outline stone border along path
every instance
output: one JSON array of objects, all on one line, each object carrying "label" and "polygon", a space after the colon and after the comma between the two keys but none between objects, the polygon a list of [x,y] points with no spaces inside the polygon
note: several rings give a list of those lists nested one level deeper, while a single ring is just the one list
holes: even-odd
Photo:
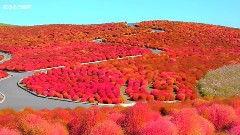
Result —
[{"label": "stone border along path", "polygon": [[[53,68],[45,68],[47,69],[42,69],[31,71],[25,72],[21,72],[7,71],[10,77],[6,77],[0,80],[0,84],[1,92],[5,94],[5,101],[0,105],[0,109],[8,108],[12,108],[16,110],[19,110],[27,107],[31,107],[36,110],[47,109],[54,109],[58,107],[65,108],[71,108],[73,109],[79,106],[87,108],[91,107],[93,105],[97,105],[95,104],[85,103],[79,102],[81,103],[72,102],[68,102],[57,99],[51,99],[44,97],[37,96],[33,96],[32,93],[28,92],[23,92],[22,88],[18,87],[18,81],[26,77],[31,76],[37,71],[46,71]],[[0,52],[0,55],[4,55],[4,59],[0,62],[0,64],[6,61],[11,59],[12,55],[5,52]],[[115,106],[115,104],[99,104],[96,106]],[[152,49],[150,48],[153,53],[154,53],[164,52],[161,50]],[[133,103],[129,104],[120,104],[125,107],[130,106],[132,106],[136,103]],[[103,43],[101,39],[97,39],[92,42],[94,42]],[[136,28],[133,22],[126,25]],[[89,62],[92,63],[97,63],[107,61],[105,60],[103,61]],[[153,30],[153,32],[162,32],[164,31],[158,30]],[[60,68],[65,66],[60,66],[58,67],[52,67],[55,68]],[[139,56],[127,56],[133,58]],[[90,64],[88,63],[81,63],[84,64]],[[122,58],[117,58],[120,59],[124,59]],[[171,103],[173,102],[168,102]]]},{"label": "stone border along path", "polygon": [[0,92],[0,104],[4,102],[5,98],[5,95]]}]

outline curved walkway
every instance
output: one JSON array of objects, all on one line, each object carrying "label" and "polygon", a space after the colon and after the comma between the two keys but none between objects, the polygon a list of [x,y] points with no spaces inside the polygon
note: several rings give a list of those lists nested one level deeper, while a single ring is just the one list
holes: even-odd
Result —
[{"label": "curved walkway", "polygon": [[[140,47],[143,49],[149,49],[153,52],[151,53],[160,53],[165,51],[162,50],[149,48],[145,47]],[[102,43],[106,43],[101,39],[96,39],[91,42]],[[135,25],[135,23],[127,23],[127,26],[129,26],[133,28],[137,28]],[[153,29],[152,28],[152,32],[165,32],[163,30]],[[111,43],[110,41],[109,43]]]},{"label": "curved walkway", "polygon": [[[27,91],[25,91],[17,85],[19,81],[20,80],[26,77],[31,76],[37,71],[46,71],[53,68],[49,68],[45,69],[41,69],[32,71],[24,72],[20,72],[8,71],[9,76],[0,80],[1,92],[5,94],[5,101],[0,105],[0,109],[9,108],[13,108],[16,110],[18,110],[29,106],[36,110],[45,109],[45,108],[49,109],[53,109],[58,107],[67,108],[76,108],[77,106],[81,106],[87,108],[92,106],[92,104],[86,103],[77,103],[64,101],[51,99],[40,97],[35,96],[31,93]],[[106,60],[102,61],[90,62],[91,63],[98,64],[96,63],[107,61]],[[139,56],[129,56],[125,58],[133,57],[131,58],[138,57]],[[61,68],[65,66],[61,66],[59,67],[53,67],[56,68]],[[81,63],[84,64],[90,64],[88,63]],[[102,105],[98,105],[100,106],[104,105],[103,103]],[[122,58],[117,58],[120,59],[124,59]],[[107,105],[110,106],[114,106],[112,105]],[[127,105],[122,105],[125,106],[129,106]]]},{"label": "curved walkway", "polygon": [[[127,26],[129,26],[133,28],[138,28],[134,25],[137,23],[127,23]],[[162,30],[156,29],[152,29],[152,32],[165,32]]]},{"label": "curved walkway", "polygon": [[3,55],[5,57],[0,61],[0,65],[1,64],[6,61],[11,59],[12,57],[12,55],[8,53],[1,51],[0,50],[0,55]]},{"label": "curved walkway", "polygon": [[6,97],[5,101],[0,105],[0,109],[7,108],[13,108],[16,110],[18,110],[29,106],[37,110],[46,108],[49,109],[53,109],[57,107],[67,108],[67,107],[71,108],[75,108],[78,106],[86,107],[87,108],[91,106],[90,104],[75,103],[63,101],[55,100],[44,98],[37,97],[32,95],[32,94],[25,91],[17,86],[17,82],[23,78],[33,75],[35,71],[31,71],[33,72],[25,72],[21,73],[11,72],[7,72],[12,75],[14,76],[1,81],[0,80],[0,84],[2,93],[4,93]]},{"label": "curved walkway", "polygon": [[[22,109],[26,107],[31,107],[36,110],[45,109],[53,109],[58,107],[65,108],[71,108],[73,109],[79,106],[83,107],[88,108],[92,106],[91,104],[69,102],[65,101],[56,100],[45,98],[37,97],[26,91],[25,91],[17,85],[18,81],[26,77],[33,75],[36,71],[24,72],[19,73],[17,72],[13,72],[9,71],[8,74],[11,76],[0,80],[0,84],[1,92],[6,96],[5,101],[1,104],[0,105],[0,109],[8,108],[12,108],[16,110],[18,110]],[[0,63],[0,64],[7,60],[11,59],[12,55],[2,52],[0,52],[0,54],[4,56],[4,58]],[[162,52],[161,50],[151,49],[153,53],[157,53]],[[129,24],[126,25],[136,28],[135,27],[134,22]],[[92,42],[102,42],[101,39],[97,39],[99,40],[95,40]],[[48,69],[41,69],[41,71],[45,71]],[[93,62],[96,63],[100,63],[98,62]],[[163,31],[158,31],[161,32]]]},{"label": "curved walkway", "polygon": [[[164,52],[164,51],[156,49],[149,48],[143,47],[141,48],[145,49],[149,49],[153,52],[151,53],[159,53]],[[127,26],[129,26],[133,28],[137,28],[135,25],[135,23],[128,23]],[[153,29],[152,28],[152,32],[165,32],[163,30]]]}]

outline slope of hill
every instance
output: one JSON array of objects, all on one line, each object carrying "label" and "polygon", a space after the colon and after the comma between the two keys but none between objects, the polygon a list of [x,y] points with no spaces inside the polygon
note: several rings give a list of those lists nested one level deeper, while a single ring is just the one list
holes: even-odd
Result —
[{"label": "slope of hill", "polygon": [[9,24],[8,24],[0,23],[0,26],[14,26]]}]

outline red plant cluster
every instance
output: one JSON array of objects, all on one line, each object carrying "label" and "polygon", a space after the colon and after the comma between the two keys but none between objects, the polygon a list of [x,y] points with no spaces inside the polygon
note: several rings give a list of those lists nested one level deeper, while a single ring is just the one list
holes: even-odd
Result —
[{"label": "red plant cluster", "polygon": [[[45,75],[45,73],[39,76],[34,76],[34,80],[29,77],[32,82],[35,86],[34,91],[38,87],[42,87],[46,84],[50,87],[52,83],[57,84],[55,89],[61,92],[65,90],[69,94],[75,87],[84,91],[88,89],[93,89],[95,84],[90,82],[88,86],[84,86],[76,85],[76,82],[80,81],[78,78],[80,69],[86,69],[84,73],[92,69],[107,71],[113,71],[110,77],[108,74],[108,84],[104,84],[108,87],[112,88],[113,83],[117,82],[119,93],[120,86],[127,85],[126,93],[134,100],[151,100],[155,99],[168,101],[178,99],[182,101],[187,100],[196,99],[198,96],[195,86],[198,80],[206,74],[209,69],[215,69],[227,64],[231,64],[240,61],[235,50],[228,50],[228,53],[232,53],[232,55],[228,55],[222,50],[190,50],[186,49],[186,50],[174,52],[170,51],[164,54],[150,54],[135,58],[130,58],[122,60],[117,60],[109,61],[97,64],[81,65],[72,67],[70,73],[64,73],[64,76],[60,75],[64,72],[53,71],[53,76]],[[89,74],[81,76],[87,78],[83,81],[91,82],[96,81],[107,75],[102,73],[101,75],[97,74]],[[119,101],[113,101],[114,97],[107,94],[112,94],[113,89],[110,90],[105,90],[105,92],[112,101],[105,99],[102,101],[105,103],[119,103]],[[60,98],[72,98],[76,92],[70,96],[59,95]],[[88,95],[89,101],[94,102],[93,98],[98,101],[97,98],[92,95],[90,99]],[[95,91],[95,93],[90,93],[99,95],[103,98],[107,97]],[[47,87],[43,89],[49,92],[50,88]],[[66,88],[59,88],[60,84],[65,86]],[[68,77],[69,79],[63,83],[61,80],[67,80]],[[85,102],[86,97],[81,101]],[[87,79],[90,77],[96,79]],[[35,84],[36,79],[39,82]],[[45,95],[52,96],[47,94],[45,91]],[[40,78],[44,76],[44,80]],[[27,87],[31,89],[29,84]],[[80,68],[77,71],[76,67]],[[23,83],[26,83],[24,79]],[[41,82],[43,80],[46,82]],[[149,85],[153,84],[153,86]],[[52,81],[45,81],[50,80]]]},{"label": "red plant cluster", "polygon": [[79,107],[72,109],[65,109],[57,108],[53,110],[34,110],[29,108],[16,112],[12,109],[8,109],[0,110],[0,134],[5,134],[10,133],[14,135],[27,134],[44,134],[49,135],[53,134],[60,135],[76,135],[80,134],[87,135],[92,135],[96,134],[101,135],[108,134],[125,135],[123,134],[132,135],[155,135],[159,134],[164,135],[186,135],[201,134],[205,135],[218,134],[239,134],[240,118],[239,112],[240,108],[240,97],[236,96],[228,98],[210,97],[193,100],[180,103],[180,102],[171,104],[158,101],[153,101],[146,103],[137,103],[135,106],[126,108],[118,106],[110,108],[104,107],[93,107],[86,109]]},{"label": "red plant cluster", "polygon": [[120,94],[120,89],[122,85],[125,85],[126,80],[120,79],[121,72],[114,71],[112,70],[100,69],[92,67],[82,66],[84,67],[74,67],[74,69],[62,68],[53,69],[47,71],[47,75],[44,71],[43,73],[36,72],[35,75],[23,79],[21,83],[26,84],[26,87],[32,91],[35,91],[38,95],[42,95],[52,97],[56,97],[61,98],[70,99],[74,101],[79,101],[84,102],[88,101],[93,104],[96,100],[99,103],[116,104],[123,103],[124,101]]},{"label": "red plant cluster", "polygon": [[0,69],[3,69],[19,71],[29,71],[33,70],[46,68],[50,67],[63,66],[73,65],[77,63],[84,63],[111,59],[122,58],[127,56],[131,56],[140,55],[151,53],[150,49],[143,49],[135,47],[132,47],[124,45],[119,45],[105,44],[86,42],[74,42],[65,44],[63,43],[49,45],[46,47],[40,47],[33,49],[20,49],[15,52],[11,60],[7,61],[0,65]]},{"label": "red plant cluster", "polygon": [[[197,48],[199,49],[206,48],[210,49],[211,48],[232,49],[237,49],[239,52],[239,48],[238,46],[240,41],[239,40],[240,30],[236,28],[232,28],[220,26],[196,23],[177,22],[169,21],[147,21],[145,22],[137,23],[136,25],[140,27],[158,29],[164,30],[166,32],[160,33],[154,33],[159,36],[152,36],[150,35],[153,40],[149,41],[149,46],[156,46],[153,48],[157,48],[159,46],[164,45],[164,47],[171,49],[169,50],[173,50],[177,49],[177,50]],[[147,38],[151,38],[149,37],[144,37]],[[150,42],[154,42],[153,44]]]},{"label": "red plant cluster", "polygon": [[134,100],[136,101],[141,100],[143,101],[156,99],[162,101],[173,101],[176,99],[174,98],[181,100],[181,101],[188,100],[196,99],[198,97],[197,92],[195,89],[192,90],[188,88],[185,84],[186,78],[177,75],[172,72],[161,72],[163,73],[156,74],[153,78],[154,82],[152,82],[153,84],[153,88],[151,91],[151,95],[150,93],[146,91],[149,87],[148,81],[146,80],[138,81],[140,80],[135,80],[131,77],[128,82],[128,87],[125,92]]},{"label": "red plant cluster", "polygon": [[132,78],[131,77],[128,81],[128,85],[127,83],[128,86],[126,90],[125,89],[125,93],[129,95],[134,101],[142,100],[143,101],[149,100],[153,100],[154,98],[150,93],[146,91],[149,86],[148,85],[148,81],[144,79],[143,79],[139,81],[140,80],[135,80]]},{"label": "red plant cluster", "polygon": [[22,26],[0,27],[0,39],[2,39],[2,42],[0,44],[1,50],[3,50],[11,53],[22,48],[28,48],[35,49],[35,48],[48,46],[50,44],[61,42],[67,43],[77,41],[89,41],[100,38],[107,37],[115,37],[121,35],[128,35],[134,33],[138,33],[139,31],[143,31],[146,29],[136,29],[129,27],[124,23],[110,23],[106,24],[86,25],[58,25],[48,25],[32,26],[28,27]]},{"label": "red plant cluster", "polygon": [[[228,51],[235,55],[225,55],[225,52],[217,51],[210,54],[211,50],[198,51],[190,52],[190,50],[187,50],[179,52],[170,52],[166,54],[158,55],[154,54],[132,59],[127,59],[125,60],[108,62],[99,64],[99,67],[104,67],[116,69],[120,70],[124,74],[124,78],[128,78],[128,87],[126,93],[130,95],[134,100],[140,99],[153,98],[147,94],[151,91],[146,91],[149,87],[151,88],[150,84],[153,83],[153,88],[158,89],[153,91],[153,95],[160,100],[168,100],[176,98],[182,100],[195,99],[197,96],[197,92],[195,86],[197,82],[196,80],[200,79],[209,69],[215,69],[224,65],[225,64],[229,64],[239,62],[238,54],[233,51],[235,50],[230,50]],[[177,97],[173,98],[173,92],[175,92]],[[203,55],[208,53],[208,56]]]},{"label": "red plant cluster", "polygon": [[[178,22],[164,21],[150,21],[146,22],[137,23],[138,28],[127,27],[125,23],[117,23],[97,25],[52,25],[27,27],[22,31],[23,27],[1,27],[0,30],[0,38],[4,40],[0,44],[0,49],[8,52],[13,53],[13,58],[0,65],[0,69],[17,70],[29,70],[64,65],[70,67],[77,65],[79,68],[81,62],[86,62],[121,57],[138,54],[147,54],[133,59],[115,60],[94,65],[82,66],[88,69],[95,68],[99,70],[114,71],[113,75],[124,81],[120,85],[127,85],[126,93],[134,100],[150,100],[154,99],[161,100],[171,100],[178,99],[183,101],[185,100],[194,99],[198,97],[195,87],[197,80],[204,76],[210,69],[215,69],[225,65],[239,63],[240,59],[239,39],[240,31],[239,29],[203,24]],[[53,96],[78,100],[79,95],[73,97],[76,92],[74,87],[82,87],[71,85],[80,80],[69,79],[71,80],[63,83],[68,87],[63,90],[60,87],[57,94],[53,92]],[[137,48],[130,47],[129,45],[144,46],[166,50],[166,52],[159,54],[149,54],[151,50],[141,50]],[[114,93],[113,89],[106,91],[107,99],[102,102],[110,103],[114,102],[119,103],[119,101],[107,100],[113,98]],[[97,38],[116,43],[106,44],[90,43],[82,41],[90,41]],[[94,93],[100,96],[87,98],[83,98],[83,101],[88,100],[89,102],[106,97],[104,94],[100,95],[95,89]],[[55,80],[44,74],[45,80],[50,80],[59,85],[62,78],[55,73]],[[107,86],[111,88],[116,85],[114,77]],[[50,88],[44,88],[40,93],[44,91],[45,95],[52,96],[49,92]],[[90,83],[89,86],[84,86],[83,90],[95,88],[94,84]],[[155,32],[151,33],[151,28],[164,30],[166,32]],[[42,75],[34,77],[31,83],[36,83]],[[67,73],[65,78],[75,78],[77,74],[71,75]],[[88,75],[88,78],[102,78],[98,75]],[[44,87],[40,82],[33,87]],[[23,36],[14,36],[18,31]],[[50,85],[47,81],[43,84]],[[94,79],[89,79],[92,83]],[[68,91],[64,93],[60,92]]]},{"label": "red plant cluster", "polygon": [[[142,31],[138,33],[126,36],[122,35],[118,37],[109,37],[105,38],[105,41],[111,42],[128,44],[140,46],[145,46],[151,48],[156,48],[168,51],[176,51],[188,49],[201,50],[207,49],[224,50],[226,49],[226,55],[232,55],[232,53],[228,53],[227,50],[235,50],[235,55],[237,54],[239,55],[240,50],[239,46],[240,42],[239,39],[240,31],[239,29],[220,26],[211,25],[195,23],[178,22],[168,21],[148,21],[135,24],[140,28],[146,28],[146,31]],[[164,30],[164,32],[156,32],[150,33],[151,29],[157,29]]]},{"label": "red plant cluster", "polygon": [[0,79],[8,76],[8,73],[1,70],[0,71]]},{"label": "red plant cluster", "polygon": [[[138,28],[127,27],[125,23],[115,23],[95,25],[47,25],[43,26],[21,27],[14,26],[8,27],[0,27],[0,39],[3,39],[0,45],[0,50],[9,52],[16,55],[6,67],[1,67],[11,70],[24,70],[24,66],[30,66],[24,61],[29,61],[29,63],[35,63],[37,59],[42,62],[40,57],[44,57],[45,62],[49,63],[45,65],[41,68],[50,67],[61,64],[68,65],[73,63],[66,61],[59,61],[59,59],[50,59],[48,54],[41,53],[45,51],[48,52],[49,48],[55,48],[54,52],[68,59],[72,59],[72,57],[65,56],[61,48],[66,48],[62,46],[70,43],[68,42],[85,41],[89,41],[100,38],[108,41],[131,45],[143,46],[171,51],[177,51],[186,49],[195,50],[210,49],[215,48],[218,50],[235,50],[235,53],[239,53],[239,37],[240,31],[237,29],[212,25],[191,23],[164,21],[149,21],[145,22],[137,23]],[[160,29],[164,30],[166,32],[157,32],[151,33],[151,28]],[[35,57],[31,56],[29,60],[25,55],[34,51]],[[32,64],[27,70],[33,69]],[[225,52],[227,56],[233,54]],[[42,67],[39,65],[34,69]],[[20,65],[19,67],[15,67],[16,65]],[[22,36],[16,36],[16,34],[20,35]],[[23,51],[28,53],[22,53]]]},{"label": "red plant cluster", "polygon": [[[211,25],[191,23],[164,21],[150,21],[137,24],[138,28],[127,27],[124,23],[93,25],[54,25],[23,27],[0,27],[0,50],[14,54],[12,59],[0,65],[0,69],[4,69],[22,71],[63,65],[67,68],[49,70],[45,73],[37,73],[22,80],[26,87],[40,95],[69,99],[74,101],[108,103],[118,104],[124,102],[119,90],[126,84],[127,88],[125,92],[134,100],[149,101],[149,103],[137,103],[134,107],[125,108],[117,106],[112,108],[105,108],[92,107],[89,109],[77,108],[73,110],[69,109],[42,110],[36,111],[29,108],[18,112],[10,109],[0,110],[0,133],[23,134],[70,134],[99,135],[108,133],[120,135],[124,134],[133,135],[140,134],[144,135],[169,134],[191,135],[196,134],[240,134],[240,97],[225,98],[209,97],[194,99],[198,97],[195,87],[197,80],[204,76],[209,70],[218,68],[224,65],[240,63],[240,51],[240,29]],[[141,57],[109,61],[97,64],[80,65],[81,62],[85,62],[122,57],[135,54],[146,54]],[[149,54],[150,51],[132,47],[128,45],[142,46],[161,49],[167,51],[161,54]],[[171,100],[178,99],[185,102],[169,104],[158,101],[150,101],[150,100]],[[102,39],[107,42],[115,42],[110,44],[88,43],[94,39]],[[165,30],[161,33],[157,32],[151,33],[151,28]],[[7,73],[0,71],[0,78]]]},{"label": "red plant cluster", "polygon": [[164,72],[158,75],[153,83],[153,87],[156,88],[150,92],[154,95],[155,98],[162,101],[174,100],[175,99],[175,95],[174,97],[173,93],[175,90],[177,95],[176,97],[180,100],[183,101],[186,99],[187,100],[192,100],[197,98],[198,97],[197,92],[196,90],[192,90],[187,87],[185,83],[186,79],[185,77],[179,76],[178,76],[172,72]]},{"label": "red plant cluster", "polygon": [[[137,50],[120,45],[114,45],[118,47],[116,47],[106,44],[106,46],[94,43],[85,43],[88,41],[105,37],[115,37],[121,35],[127,35],[131,33],[136,33],[140,31],[144,31],[144,28],[140,29],[136,29],[129,27],[124,23],[108,23],[110,24],[88,25],[46,25],[42,26],[20,27],[21,26],[1,27],[0,30],[0,37],[1,41],[0,46],[0,50],[13,54],[13,58],[0,66],[0,69],[14,70],[19,71],[26,71],[43,68],[49,67],[60,66],[58,65],[66,66],[75,64],[77,58],[79,62],[86,62],[100,59],[107,59],[104,57],[114,58],[119,56],[121,57],[130,54],[143,54]],[[109,53],[108,50],[112,50]]]},{"label": "red plant cluster", "polygon": [[0,61],[3,60],[4,56],[2,55],[0,55]]}]

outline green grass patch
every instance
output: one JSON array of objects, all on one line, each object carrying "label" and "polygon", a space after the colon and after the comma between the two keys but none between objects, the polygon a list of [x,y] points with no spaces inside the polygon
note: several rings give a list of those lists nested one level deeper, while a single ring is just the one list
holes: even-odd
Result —
[{"label": "green grass patch", "polygon": [[6,24],[0,23],[0,26],[13,26],[15,25]]}]

